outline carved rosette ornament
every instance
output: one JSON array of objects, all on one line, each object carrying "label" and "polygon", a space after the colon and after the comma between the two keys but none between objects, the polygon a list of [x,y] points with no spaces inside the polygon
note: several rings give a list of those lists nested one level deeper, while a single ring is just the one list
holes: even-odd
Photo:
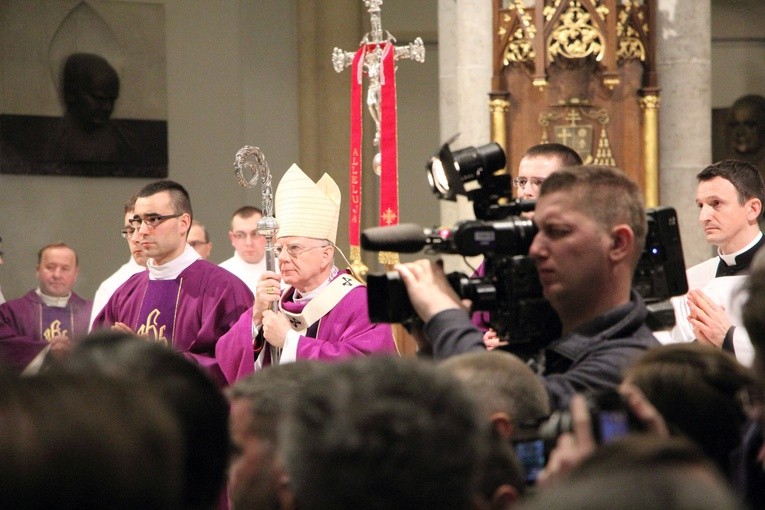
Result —
[{"label": "carved rosette ornament", "polygon": [[[573,1],[558,19],[557,23],[551,32],[547,42],[547,48],[548,58],[552,61],[559,57],[564,57],[570,59],[581,59],[593,55],[598,62],[603,59],[605,51],[605,39],[597,25],[593,23],[591,14],[577,1]],[[554,10],[549,7],[545,9],[548,14],[545,18],[550,19]]]}]

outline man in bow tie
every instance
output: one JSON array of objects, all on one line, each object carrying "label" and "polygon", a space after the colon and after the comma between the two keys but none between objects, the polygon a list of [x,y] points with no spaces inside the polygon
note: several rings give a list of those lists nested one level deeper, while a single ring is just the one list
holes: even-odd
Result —
[{"label": "man in bow tie", "polygon": [[737,292],[749,272],[750,264],[756,252],[765,242],[758,223],[765,197],[765,186],[757,168],[748,162],[736,160],[724,160],[709,166],[697,175],[698,182],[696,203],[699,208],[699,221],[703,228],[706,239],[710,244],[717,247],[717,256],[687,269],[689,291],[686,296],[677,297],[672,300],[675,311],[676,325],[671,333],[671,339],[659,337],[664,342],[696,341],[713,345],[735,354],[740,363],[748,366],[752,363],[753,349],[745,330],[740,323],[740,309],[742,294]]}]

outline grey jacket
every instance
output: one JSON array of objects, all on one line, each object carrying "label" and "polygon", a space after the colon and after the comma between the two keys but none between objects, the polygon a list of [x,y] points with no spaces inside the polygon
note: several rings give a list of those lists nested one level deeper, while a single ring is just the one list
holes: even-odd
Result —
[{"label": "grey jacket", "polygon": [[[545,346],[539,356],[541,362],[538,368],[551,400],[552,409],[567,408],[570,397],[575,393],[587,390],[614,390],[622,380],[624,370],[646,350],[659,344],[646,322],[648,312],[642,298],[633,290],[629,303],[611,310]],[[485,349],[482,332],[471,323],[468,315],[462,310],[446,310],[434,316],[425,326],[425,333],[432,343],[434,358],[441,359],[464,352]]]}]

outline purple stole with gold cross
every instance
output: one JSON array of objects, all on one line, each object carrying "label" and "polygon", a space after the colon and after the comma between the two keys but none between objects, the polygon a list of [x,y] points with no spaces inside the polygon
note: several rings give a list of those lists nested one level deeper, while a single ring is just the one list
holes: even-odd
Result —
[{"label": "purple stole with gold cross", "polygon": [[55,338],[65,336],[71,338],[75,336],[73,330],[74,324],[73,315],[70,307],[57,307],[42,305],[40,313],[40,330],[43,340],[49,342]]},{"label": "purple stole with gold cross", "polygon": [[174,327],[181,287],[182,278],[170,280],[149,280],[148,285],[141,304],[136,330],[136,334],[170,345],[172,344]]}]

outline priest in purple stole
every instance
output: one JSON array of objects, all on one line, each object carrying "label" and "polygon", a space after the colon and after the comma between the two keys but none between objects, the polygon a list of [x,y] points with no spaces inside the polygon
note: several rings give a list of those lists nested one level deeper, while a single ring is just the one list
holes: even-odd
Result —
[{"label": "priest in purple stole", "polygon": [[[282,178],[275,195],[276,216],[279,226],[275,247],[280,273],[266,271],[258,281],[254,306],[241,315],[238,322],[216,344],[216,358],[229,384],[268,364],[291,362],[300,359],[334,360],[355,356],[396,353],[392,330],[388,324],[373,324],[369,322],[366,286],[348,271],[340,271],[333,262],[341,196],[336,183],[325,173],[316,184],[294,164]],[[276,313],[269,308],[274,301],[279,304]]]},{"label": "priest in purple stole", "polygon": [[34,373],[40,368],[49,354],[57,355],[66,353],[72,348],[73,341],[87,333],[92,303],[71,292],[78,275],[78,260],[75,252],[64,243],[53,243],[40,250],[36,272],[39,286],[18,299],[8,301],[0,306],[0,364],[5,364],[18,373]]},{"label": "priest in purple stole", "polygon": [[214,356],[216,342],[253,302],[252,292],[235,275],[202,258],[186,241],[192,220],[191,203],[187,192],[180,184],[165,180],[148,184],[137,195],[133,218],[129,220],[131,240],[139,242],[148,258],[147,271],[133,275],[115,292],[93,322],[93,329],[107,327],[133,333],[172,347],[200,365],[222,386],[225,380]]}]

